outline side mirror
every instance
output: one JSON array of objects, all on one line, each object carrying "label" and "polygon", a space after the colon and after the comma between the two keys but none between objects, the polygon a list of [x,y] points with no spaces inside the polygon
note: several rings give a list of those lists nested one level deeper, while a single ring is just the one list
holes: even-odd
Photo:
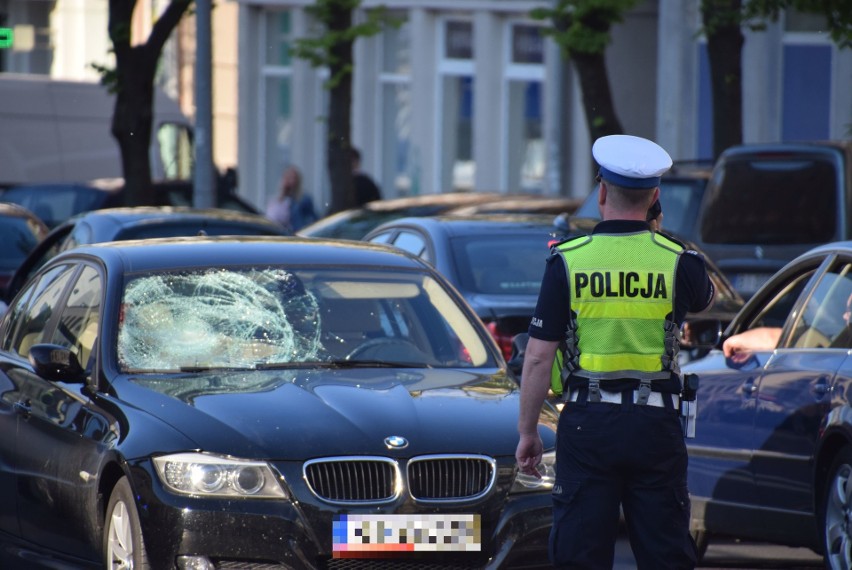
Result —
[{"label": "side mirror", "polygon": [[525,352],[529,339],[528,333],[519,333],[512,338],[512,351],[511,356],[507,364],[510,372],[512,373],[516,381],[520,384]]},{"label": "side mirror", "polygon": [[37,344],[30,347],[29,359],[37,375],[49,381],[61,381],[69,383],[82,383],[86,381],[86,374],[77,357],[70,349],[54,344]]},{"label": "side mirror", "polygon": [[703,349],[708,350],[717,347],[722,337],[723,331],[722,322],[718,319],[697,318],[685,320],[680,329],[681,337],[681,347],[688,349]]}]

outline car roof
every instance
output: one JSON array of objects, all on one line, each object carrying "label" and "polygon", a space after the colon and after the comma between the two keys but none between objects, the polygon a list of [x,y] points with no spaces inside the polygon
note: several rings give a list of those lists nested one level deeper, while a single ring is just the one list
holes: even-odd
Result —
[{"label": "car roof", "polygon": [[428,232],[434,232],[441,231],[453,236],[468,235],[478,235],[486,233],[531,232],[551,231],[555,230],[553,224],[554,216],[549,214],[472,214],[466,215],[449,214],[445,215],[402,218],[384,223],[373,230],[367,235],[373,235],[388,228],[409,227],[418,227]]},{"label": "car roof", "polygon": [[149,221],[157,219],[166,219],[170,220],[179,219],[213,218],[223,220],[259,222],[265,224],[275,225],[275,223],[260,215],[226,209],[214,208],[203,209],[179,206],[138,206],[136,207],[120,207],[95,210],[78,214],[69,220],[93,220],[101,218],[111,220],[115,223],[123,225],[141,221]]},{"label": "car roof", "polygon": [[53,258],[51,264],[72,256],[97,257],[109,265],[121,264],[126,272],[248,265],[279,265],[283,264],[317,266],[376,267],[394,269],[423,269],[429,267],[416,258],[398,249],[378,244],[339,240],[323,240],[281,236],[223,236],[203,237],[163,238],[110,242],[81,246],[63,252]]},{"label": "car roof", "polygon": [[449,208],[465,205],[502,199],[508,196],[497,192],[480,192],[451,192],[436,194],[428,194],[390,199],[386,199],[369,202],[362,207],[365,209],[379,211],[387,211],[427,205],[442,206]]}]

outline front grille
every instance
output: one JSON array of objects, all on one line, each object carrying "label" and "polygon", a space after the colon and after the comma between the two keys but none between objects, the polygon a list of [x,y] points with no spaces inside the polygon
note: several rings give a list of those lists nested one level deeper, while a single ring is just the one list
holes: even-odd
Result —
[{"label": "front grille", "polygon": [[487,493],[493,484],[496,471],[493,459],[482,456],[445,456],[426,456],[413,459],[408,466],[408,477],[411,496],[417,500],[430,501],[474,499]]},{"label": "front grille", "polygon": [[[313,494],[326,502],[351,504],[391,502],[400,495],[400,476],[397,464],[393,459],[377,457],[336,457],[307,461],[304,467],[305,478]],[[408,462],[407,475],[410,494],[415,500],[432,501],[472,500],[486,494],[494,483],[496,472],[495,461],[489,457],[472,455],[432,455],[413,458]]]},{"label": "front grille", "polygon": [[350,458],[330,458],[310,461],[305,464],[304,470],[305,478],[312,492],[318,497],[326,501],[338,503],[385,502],[393,500],[398,494],[398,469],[395,462],[387,458],[354,457]]}]

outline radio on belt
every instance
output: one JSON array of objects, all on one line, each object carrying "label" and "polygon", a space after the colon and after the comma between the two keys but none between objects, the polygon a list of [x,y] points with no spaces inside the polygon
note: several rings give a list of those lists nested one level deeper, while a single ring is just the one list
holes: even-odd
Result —
[{"label": "radio on belt", "polygon": [[686,438],[695,438],[695,429],[697,410],[697,392],[699,385],[699,377],[695,374],[685,374],[681,396],[681,409],[680,414],[684,432]]}]

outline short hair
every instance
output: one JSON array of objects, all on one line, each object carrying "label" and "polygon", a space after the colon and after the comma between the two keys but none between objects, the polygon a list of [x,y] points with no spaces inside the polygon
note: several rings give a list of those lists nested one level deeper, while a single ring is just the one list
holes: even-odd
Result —
[{"label": "short hair", "polygon": [[644,206],[649,205],[653,194],[654,188],[642,189],[626,188],[603,180],[602,182],[605,186],[615,205],[620,208],[627,208],[632,209]]}]

